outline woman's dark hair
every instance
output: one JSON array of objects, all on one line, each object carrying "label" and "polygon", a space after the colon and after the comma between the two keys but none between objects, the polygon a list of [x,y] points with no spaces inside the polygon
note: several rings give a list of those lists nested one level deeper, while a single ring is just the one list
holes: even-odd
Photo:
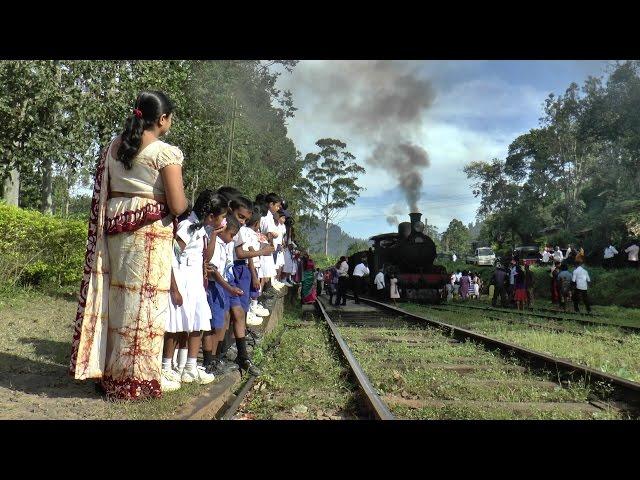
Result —
[{"label": "woman's dark hair", "polygon": [[240,223],[239,222],[235,216],[231,215],[228,215],[226,219],[226,229],[231,231],[235,231],[237,233],[241,227]]},{"label": "woman's dark hair", "polygon": [[271,192],[265,196],[265,201],[267,204],[270,203],[282,203],[282,198],[277,194],[273,192]]},{"label": "woman's dark hair", "polygon": [[239,195],[232,198],[229,203],[229,208],[233,211],[237,210],[240,208],[244,208],[250,211],[254,210],[253,209],[253,202],[249,198]]},{"label": "woman's dark hair", "polygon": [[228,202],[232,200],[234,198],[241,195],[241,192],[235,188],[230,186],[223,186],[219,188],[218,187],[217,193],[221,194],[222,195],[226,198]]},{"label": "woman's dark hair", "polygon": [[121,142],[117,154],[117,160],[124,164],[125,169],[131,169],[133,159],[138,153],[141,145],[143,132],[152,128],[162,115],[169,115],[173,112],[174,106],[168,97],[163,93],[159,91],[143,91],[138,96],[136,100],[134,110],[140,110],[141,116],[139,117],[132,113],[127,117],[121,137]]},{"label": "woman's dark hair", "polygon": [[262,217],[260,209],[256,206],[254,204],[252,216],[251,217],[247,223],[247,226],[252,226],[259,222],[260,222],[261,217]]},{"label": "woman's dark hair", "polygon": [[193,210],[199,221],[190,226],[188,230],[190,234],[203,226],[206,217],[211,214],[218,216],[227,210],[227,203],[226,198],[212,190],[206,189],[198,195]]},{"label": "woman's dark hair", "polygon": [[263,216],[267,215],[268,211],[267,201],[266,200],[266,196],[263,194],[258,194],[255,199],[255,206],[259,208],[261,215]]}]

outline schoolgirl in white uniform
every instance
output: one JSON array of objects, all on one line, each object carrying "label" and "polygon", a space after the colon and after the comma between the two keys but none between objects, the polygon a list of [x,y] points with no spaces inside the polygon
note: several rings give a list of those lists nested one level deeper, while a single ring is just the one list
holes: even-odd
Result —
[{"label": "schoolgirl in white uniform", "polygon": [[197,356],[200,349],[202,332],[211,330],[211,314],[204,285],[204,260],[208,239],[205,227],[219,227],[226,212],[226,205],[220,202],[220,196],[211,190],[204,190],[198,197],[188,218],[180,222],[174,239],[178,245],[179,255],[174,270],[172,289],[177,289],[182,301],[181,305],[174,304],[175,292],[170,295],[169,306],[169,317],[167,321],[166,329],[169,333],[182,331],[188,333],[186,364],[177,366],[183,370],[175,372],[171,367],[173,352],[170,339],[165,336],[165,349],[162,363],[163,377],[172,382],[180,381],[186,383],[196,382],[206,384],[214,381],[215,376],[207,374],[197,363]]}]

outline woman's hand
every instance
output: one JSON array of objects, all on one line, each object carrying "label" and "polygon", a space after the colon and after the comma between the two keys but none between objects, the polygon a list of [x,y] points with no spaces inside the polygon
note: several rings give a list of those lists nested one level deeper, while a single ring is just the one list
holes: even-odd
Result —
[{"label": "woman's hand", "polygon": [[254,290],[259,290],[260,288],[260,284],[259,279],[255,278],[252,278],[252,285]]},{"label": "woman's hand", "polygon": [[231,289],[231,293],[236,296],[240,296],[244,294],[243,290],[239,288],[235,287],[232,287]]},{"label": "woman's hand", "polygon": [[205,266],[205,274],[206,276],[213,275],[213,274],[216,270],[214,266],[211,264],[210,263],[206,263]]},{"label": "woman's hand", "polygon": [[170,292],[171,298],[173,303],[177,306],[182,306],[183,302],[183,300],[182,296],[178,290],[171,289]]}]

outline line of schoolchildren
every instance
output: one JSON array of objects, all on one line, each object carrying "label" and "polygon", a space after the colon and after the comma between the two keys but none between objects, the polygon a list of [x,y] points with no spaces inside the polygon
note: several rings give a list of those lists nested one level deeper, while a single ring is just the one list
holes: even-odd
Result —
[{"label": "line of schoolchildren", "polygon": [[[281,209],[283,201],[278,194],[257,195],[255,203],[232,187],[222,187],[216,191],[207,189],[200,193],[191,212],[179,217],[175,236],[168,318],[165,333],[162,366],[162,389],[167,392],[179,389],[182,383],[208,384],[228,372],[239,369],[258,376],[260,371],[251,361],[247,347],[259,339],[259,334],[250,330],[247,326],[260,325],[269,312],[259,301],[268,302],[284,293],[284,286],[291,284],[279,282],[286,259],[283,245],[288,245],[290,241],[285,222],[289,214]],[[199,366],[197,358],[202,348],[203,362]]]}]

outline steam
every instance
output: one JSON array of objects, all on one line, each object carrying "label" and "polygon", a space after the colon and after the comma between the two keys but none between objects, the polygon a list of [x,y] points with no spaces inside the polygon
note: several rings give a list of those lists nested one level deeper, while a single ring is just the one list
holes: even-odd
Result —
[{"label": "steam", "polygon": [[[421,134],[425,113],[432,104],[435,96],[431,82],[417,71],[419,64],[401,61],[327,61],[314,63],[304,72],[298,67],[296,71],[297,81],[306,82],[308,87],[321,95],[322,103],[314,105],[314,115],[321,111],[337,124],[356,135],[361,136],[372,145],[371,153],[364,160],[369,165],[379,167],[395,177],[406,198],[410,211],[416,211],[422,188],[422,171],[430,165],[428,154],[417,140]],[[388,216],[386,221],[391,222],[394,216]]]},{"label": "steam", "polygon": [[399,222],[398,218],[396,215],[386,216],[386,220],[389,225],[394,226],[398,224]]}]

